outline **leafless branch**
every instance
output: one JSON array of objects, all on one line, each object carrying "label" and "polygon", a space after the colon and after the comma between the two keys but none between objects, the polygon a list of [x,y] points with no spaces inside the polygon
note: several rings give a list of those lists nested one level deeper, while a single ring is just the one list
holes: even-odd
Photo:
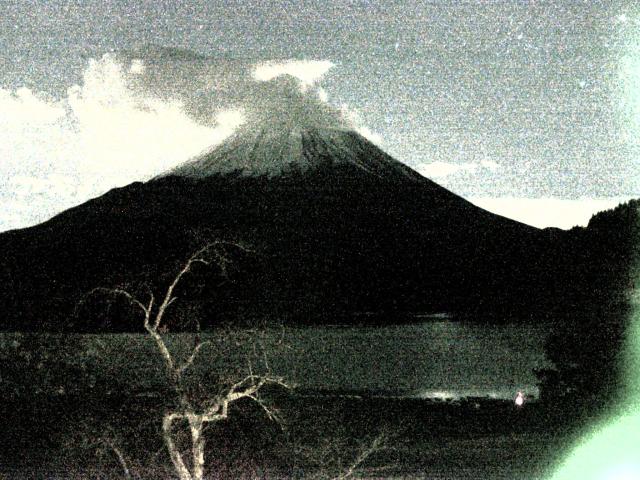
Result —
[{"label": "leafless branch", "polygon": [[[194,365],[196,359],[203,347],[212,344],[208,341],[202,342],[196,337],[195,344],[188,357],[181,363],[176,362],[163,335],[167,328],[164,321],[165,314],[170,306],[177,301],[176,291],[184,277],[190,273],[196,264],[210,265],[215,264],[219,269],[222,276],[226,277],[232,260],[225,247],[232,246],[244,251],[251,251],[241,244],[219,241],[207,244],[197,251],[187,260],[168,286],[157,307],[154,295],[149,291],[150,298],[146,305],[125,289],[111,289],[99,288],[94,290],[122,296],[141,309],[144,314],[144,328],[153,339],[164,362],[167,373],[179,401],[179,407],[164,414],[162,426],[163,437],[176,473],[180,480],[202,480],[204,473],[204,438],[203,433],[205,424],[227,419],[230,404],[243,398],[256,402],[266,413],[269,419],[279,421],[278,412],[268,407],[259,396],[259,390],[268,384],[274,384],[289,388],[282,378],[254,374],[254,368],[249,358],[249,375],[223,389],[216,397],[204,401],[197,405],[189,395],[188,389],[183,383],[183,373]],[[185,461],[174,439],[173,429],[177,422],[188,424],[191,440],[191,458],[189,462]],[[269,364],[261,338],[260,344],[264,366],[269,372]],[[253,356],[260,362],[255,341],[253,347]],[[123,455],[117,455],[122,465],[126,466]],[[255,340],[256,333],[252,332],[251,337]],[[226,338],[234,338],[230,335]]]},{"label": "leafless branch", "polygon": [[247,396],[256,403],[262,408],[266,415],[269,420],[274,422],[278,424],[282,428],[283,421],[277,409],[270,407],[255,393],[254,395]]},{"label": "leafless branch", "polygon": [[132,479],[131,471],[129,467],[125,457],[120,448],[115,445],[110,439],[106,439],[108,440],[104,440],[104,444],[110,448],[114,453],[121,467],[122,467],[125,479],[130,480]]},{"label": "leafless branch", "polygon": [[389,440],[389,435],[385,432],[383,432],[374,438],[372,442],[361,449],[361,450],[354,460],[343,473],[334,478],[334,480],[345,480],[352,477],[359,468],[374,454],[387,448],[386,445]]},{"label": "leafless branch", "polygon": [[139,307],[144,313],[148,313],[148,308],[140,301],[136,298],[129,292],[123,289],[113,288],[98,287],[91,290],[88,294],[88,297],[96,293],[105,293],[115,295],[119,295],[123,296],[129,300],[133,304]]},{"label": "leafless branch", "polygon": [[201,342],[196,345],[188,359],[178,368],[180,374],[181,374],[193,365],[194,361],[197,356],[199,352],[203,347],[212,344],[208,341],[204,341],[206,342]]}]

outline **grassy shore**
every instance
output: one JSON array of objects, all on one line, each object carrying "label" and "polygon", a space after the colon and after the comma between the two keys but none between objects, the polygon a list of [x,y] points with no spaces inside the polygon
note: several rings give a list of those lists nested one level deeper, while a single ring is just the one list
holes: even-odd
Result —
[{"label": "grassy shore", "polygon": [[[350,468],[364,451],[376,446],[355,469],[355,476],[373,478],[490,479],[516,478],[523,479],[543,478],[553,468],[569,443],[572,429],[541,404],[530,403],[519,409],[511,402],[475,399],[454,404],[429,400],[320,395],[272,392],[268,400],[279,409],[282,419],[280,424],[268,421],[259,407],[250,402],[238,405],[227,422],[213,426],[207,432],[207,464],[210,478],[331,478]],[[0,469],[7,478],[123,478],[122,469],[107,441],[116,445],[124,454],[132,469],[143,478],[171,478],[170,464],[160,437],[160,424],[163,402],[161,398],[92,398],[60,395],[55,397],[25,399],[8,406],[13,415],[2,431]]]}]

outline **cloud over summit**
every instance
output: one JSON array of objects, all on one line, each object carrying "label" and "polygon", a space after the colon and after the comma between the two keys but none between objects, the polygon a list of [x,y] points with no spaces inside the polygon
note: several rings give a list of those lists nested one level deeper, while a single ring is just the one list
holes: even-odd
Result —
[{"label": "cloud over summit", "polygon": [[294,60],[255,62],[205,57],[189,51],[146,46],[138,50],[109,54],[89,61],[78,84],[69,86],[63,98],[53,98],[48,92],[25,88],[11,90],[0,87],[0,196],[6,208],[0,214],[0,231],[38,223],[63,210],[113,188],[138,180],[144,180],[185,161],[218,144],[236,132],[268,128],[354,128],[366,134],[348,109],[337,108],[329,104],[327,94],[318,84],[334,64],[325,60]]},{"label": "cloud over summit", "polygon": [[290,60],[278,62],[273,61],[257,64],[254,68],[252,74],[255,79],[261,81],[268,81],[282,75],[289,75],[296,78],[302,82],[303,88],[314,84],[322,78],[334,65],[332,62],[324,60],[320,61],[316,60]]}]

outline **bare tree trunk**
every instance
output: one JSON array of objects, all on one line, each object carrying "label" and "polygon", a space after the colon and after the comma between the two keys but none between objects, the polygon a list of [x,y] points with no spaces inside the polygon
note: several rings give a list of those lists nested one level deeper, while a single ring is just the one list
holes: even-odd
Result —
[{"label": "bare tree trunk", "polygon": [[[126,290],[118,289],[94,289],[125,296],[129,301],[140,308],[144,314],[144,328],[153,339],[164,362],[166,371],[179,403],[178,409],[164,413],[162,427],[164,441],[179,480],[203,480],[205,461],[205,439],[203,435],[203,428],[206,423],[215,422],[228,418],[228,405],[245,397],[259,404],[265,411],[270,419],[276,419],[274,412],[267,407],[258,396],[259,390],[266,384],[277,384],[287,387],[281,379],[265,375],[254,375],[249,365],[249,374],[239,381],[231,385],[221,397],[215,399],[213,403],[205,407],[194,406],[183,383],[183,375],[193,364],[200,350],[211,343],[197,340],[188,358],[177,362],[162,336],[163,318],[168,307],[178,298],[172,294],[183,277],[190,272],[193,265],[197,263],[209,265],[210,261],[205,256],[207,252],[214,254],[216,262],[224,275],[229,260],[222,252],[211,249],[221,243],[217,242],[206,246],[192,255],[168,287],[161,303],[155,308],[155,298],[151,292],[148,304],[143,303]],[[188,467],[181,453],[174,441],[172,432],[173,424],[175,420],[188,421],[191,437],[191,461]],[[265,365],[268,371],[268,364],[265,356]]]},{"label": "bare tree trunk", "polygon": [[163,437],[170,455],[171,460],[178,475],[180,480],[193,480],[192,476],[184,463],[181,455],[173,440],[172,433],[172,424],[176,417],[174,414],[166,414],[163,419]]},{"label": "bare tree trunk", "polygon": [[191,433],[192,443],[193,480],[202,480],[204,473],[204,457],[205,439],[202,434],[203,426],[203,420],[201,415],[193,415],[189,417],[189,424]]}]

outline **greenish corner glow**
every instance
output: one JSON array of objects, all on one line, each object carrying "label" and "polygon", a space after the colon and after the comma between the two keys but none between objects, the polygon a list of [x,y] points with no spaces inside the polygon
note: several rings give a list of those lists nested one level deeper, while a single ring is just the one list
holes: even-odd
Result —
[{"label": "greenish corner glow", "polygon": [[636,270],[636,283],[631,300],[632,306],[631,323],[626,335],[624,360],[626,386],[619,405],[614,414],[597,426],[579,442],[570,455],[551,478],[551,480],[640,480],[640,307],[640,279]]},{"label": "greenish corner glow", "polygon": [[633,412],[615,417],[603,427],[597,428],[580,443],[567,460],[550,479],[555,480],[640,480],[640,410],[639,405],[635,403]]},{"label": "greenish corner glow", "polygon": [[627,336],[625,361],[626,365],[627,390],[617,411],[611,418],[595,428],[581,440],[565,462],[550,479],[555,480],[640,480],[640,312],[637,293],[632,300],[633,306],[632,323]]}]

